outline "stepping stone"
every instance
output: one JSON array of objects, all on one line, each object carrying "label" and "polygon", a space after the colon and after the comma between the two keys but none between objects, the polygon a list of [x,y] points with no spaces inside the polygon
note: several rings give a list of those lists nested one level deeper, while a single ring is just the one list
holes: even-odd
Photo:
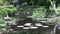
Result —
[{"label": "stepping stone", "polygon": [[28,27],[23,27],[23,29],[31,29]]},{"label": "stepping stone", "polygon": [[38,29],[38,27],[31,26],[30,29]]},{"label": "stepping stone", "polygon": [[39,27],[44,26],[40,23],[35,23],[35,25]]},{"label": "stepping stone", "polygon": [[44,28],[48,28],[50,26],[41,26]]},{"label": "stepping stone", "polygon": [[25,27],[23,26],[16,26],[19,27]]},{"label": "stepping stone", "polygon": [[32,23],[25,23],[24,26],[31,26]]}]

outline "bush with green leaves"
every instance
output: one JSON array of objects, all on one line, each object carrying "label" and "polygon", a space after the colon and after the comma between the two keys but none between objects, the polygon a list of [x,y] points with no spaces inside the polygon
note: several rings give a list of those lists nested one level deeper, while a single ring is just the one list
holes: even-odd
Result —
[{"label": "bush with green leaves", "polygon": [[15,8],[17,7],[11,7],[9,0],[0,0],[0,16],[4,16],[3,17],[7,15],[8,13],[11,14],[15,13],[17,9]]},{"label": "bush with green leaves", "polygon": [[54,20],[57,22],[59,22],[60,21],[60,17],[58,17]]},{"label": "bush with green leaves", "polygon": [[0,0],[0,6],[9,5],[10,5],[10,2],[7,0]]},{"label": "bush with green leaves", "polygon": [[40,21],[43,17],[45,15],[45,11],[42,11],[45,9],[42,7],[38,8],[35,8],[34,12],[33,13],[32,18],[37,21]]},{"label": "bush with green leaves", "polygon": [[1,6],[0,9],[0,15],[2,16],[6,16],[10,14],[11,15],[12,15],[17,12],[17,8],[15,7],[9,7]]},{"label": "bush with green leaves", "polygon": [[0,24],[5,24],[5,20],[1,19],[0,20]]},{"label": "bush with green leaves", "polygon": [[6,16],[7,14],[7,12],[5,10],[1,9],[0,10],[0,16]]},{"label": "bush with green leaves", "polygon": [[56,25],[59,21],[60,23],[60,17],[51,18],[54,20],[50,23],[48,24],[50,25]]},{"label": "bush with green leaves", "polygon": [[10,14],[12,14],[16,12],[17,10],[17,8],[15,7],[11,8],[4,8],[3,10]]},{"label": "bush with green leaves", "polygon": [[57,14],[55,15],[60,16],[60,6],[58,6],[57,9]]}]

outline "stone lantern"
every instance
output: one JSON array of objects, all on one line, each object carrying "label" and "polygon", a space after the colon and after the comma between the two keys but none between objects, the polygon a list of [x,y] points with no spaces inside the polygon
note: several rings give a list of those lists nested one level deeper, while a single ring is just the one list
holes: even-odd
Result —
[{"label": "stone lantern", "polygon": [[6,28],[7,34],[9,34],[11,26],[10,28],[10,24],[12,23],[11,18],[7,15],[8,16],[4,17],[6,25]]},{"label": "stone lantern", "polygon": [[11,23],[11,18],[9,16],[5,16],[7,17],[4,17],[6,25],[8,23]]}]

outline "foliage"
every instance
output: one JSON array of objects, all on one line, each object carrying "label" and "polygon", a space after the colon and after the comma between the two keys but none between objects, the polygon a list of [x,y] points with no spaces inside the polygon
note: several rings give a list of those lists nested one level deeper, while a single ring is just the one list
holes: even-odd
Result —
[{"label": "foliage", "polygon": [[8,13],[4,11],[3,8],[0,8],[0,15],[2,16],[6,16],[7,14]]},{"label": "foliage", "polygon": [[0,24],[4,24],[5,22],[5,20],[1,19],[0,20]]},{"label": "foliage", "polygon": [[25,0],[29,3],[27,4],[38,5],[43,6],[44,5],[49,1],[51,0]]},{"label": "foliage", "polygon": [[12,7],[8,8],[10,7],[2,7],[1,5],[0,10],[0,15],[5,16],[9,13],[10,14],[12,14],[16,12],[17,11],[16,7],[10,8]]},{"label": "foliage", "polygon": [[32,18],[37,21],[42,20],[40,19],[44,18],[45,14],[45,11],[42,10],[44,10],[43,6],[41,9],[41,7],[39,8],[35,8],[35,11],[33,13]]},{"label": "foliage", "polygon": [[57,12],[59,12],[55,15],[60,16],[60,6],[57,7]]},{"label": "foliage", "polygon": [[[27,0],[25,1],[19,0],[19,2],[17,2],[18,3],[22,3],[22,6],[24,2],[27,2],[26,6],[24,3],[24,5],[21,9],[21,6],[19,4],[20,7],[19,8],[13,7],[6,7],[10,5],[10,2],[6,0],[0,0],[0,16],[6,16],[8,14],[9,15],[13,15],[19,10],[20,13],[21,11],[22,15],[21,16],[25,17],[26,15],[27,14],[23,14],[23,12],[29,10],[30,11],[34,10],[33,13],[32,18],[37,21],[41,20],[46,14],[46,17],[50,17],[56,13],[54,11],[51,7],[50,1],[52,0]],[[33,7],[28,7],[30,3],[31,6],[40,6],[36,8],[35,7],[31,8]],[[58,10],[58,14],[56,15],[60,15],[60,10]],[[56,3],[60,1],[58,0],[53,0],[57,2]],[[17,6],[16,2],[17,1],[14,0],[14,1]],[[58,9],[60,9],[59,7]],[[21,1],[22,1],[23,2],[21,2]],[[12,2],[12,4],[13,4],[13,3]],[[28,4],[28,5],[27,6],[27,4]],[[42,6],[43,6],[43,7],[42,8]],[[33,8],[34,8],[34,9],[33,10]]]},{"label": "foliage", "polygon": [[57,23],[58,22],[60,21],[60,17],[58,17],[55,19]]},{"label": "foliage", "polygon": [[10,5],[10,2],[7,0],[0,0],[0,16],[3,17],[7,15],[9,12],[10,15],[15,13],[17,10],[17,8]]},{"label": "foliage", "polygon": [[15,13],[17,10],[14,6],[13,8],[5,8],[2,10],[6,11],[11,14]]},{"label": "foliage", "polygon": [[0,6],[9,5],[11,3],[6,0],[0,0]]}]

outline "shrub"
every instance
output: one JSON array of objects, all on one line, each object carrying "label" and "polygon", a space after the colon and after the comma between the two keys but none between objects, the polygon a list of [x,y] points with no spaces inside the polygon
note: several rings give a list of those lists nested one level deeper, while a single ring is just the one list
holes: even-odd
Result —
[{"label": "shrub", "polygon": [[5,22],[5,20],[1,19],[0,20],[0,24],[4,24]]}]

